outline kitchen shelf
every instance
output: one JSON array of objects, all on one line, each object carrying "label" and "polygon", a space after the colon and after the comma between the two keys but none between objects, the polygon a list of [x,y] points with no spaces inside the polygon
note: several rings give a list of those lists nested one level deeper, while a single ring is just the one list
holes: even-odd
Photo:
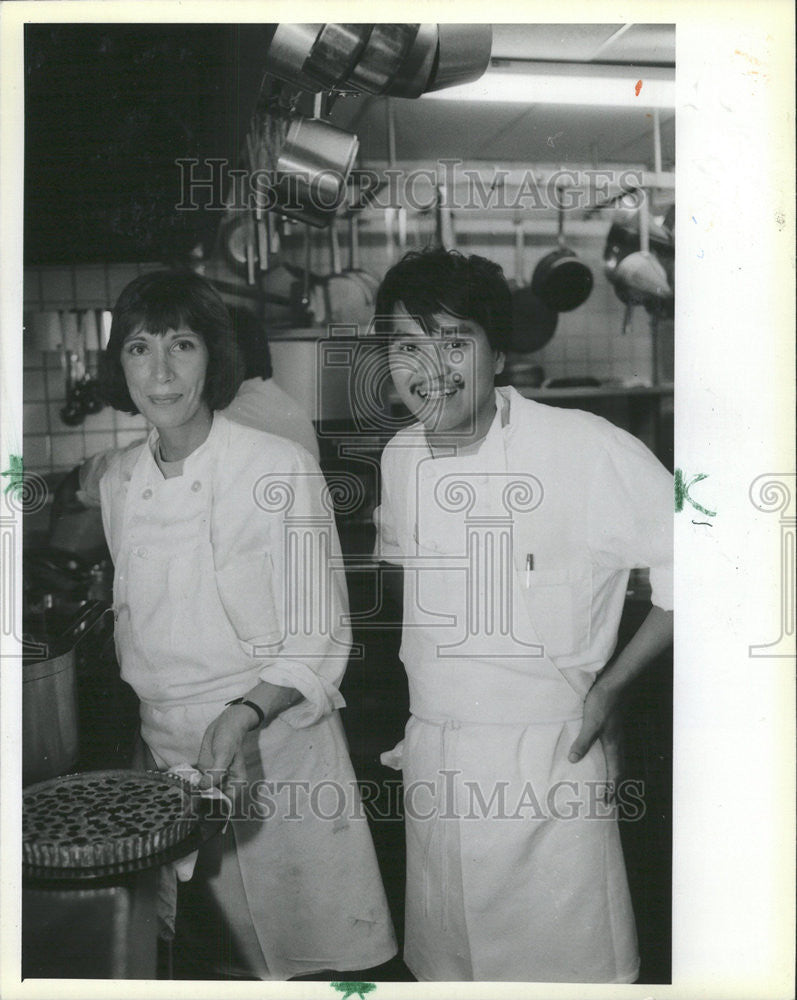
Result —
[{"label": "kitchen shelf", "polygon": [[672,396],[674,392],[674,384],[661,384],[657,386],[616,386],[612,385],[562,388],[520,387],[515,387],[517,392],[526,398],[542,401],[587,398],[633,397],[657,397]]},{"label": "kitchen shelf", "polygon": [[[611,385],[550,388],[522,386],[514,386],[517,392],[526,398],[542,401],[624,397],[665,397],[674,395],[674,386],[670,383],[663,383],[656,386],[633,386]],[[391,389],[386,394],[387,401],[392,405],[400,404],[398,393]]]},{"label": "kitchen shelf", "polygon": [[314,342],[328,339],[326,327],[315,327],[299,328],[291,326],[283,326],[268,324],[266,332],[269,343],[291,341],[310,341]]}]

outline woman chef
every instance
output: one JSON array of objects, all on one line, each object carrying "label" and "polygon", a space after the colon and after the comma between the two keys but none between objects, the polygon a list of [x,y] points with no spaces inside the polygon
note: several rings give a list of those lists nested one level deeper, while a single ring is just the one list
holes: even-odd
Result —
[{"label": "woman chef", "polygon": [[[408,674],[411,716],[402,749],[384,761],[403,768],[407,843],[406,964],[420,980],[632,982],[638,970],[635,930],[614,808],[605,801],[609,762],[597,740],[622,690],[671,640],[672,478],[640,441],[593,414],[545,406],[494,386],[511,329],[511,296],[500,267],[484,258],[435,249],[407,255],[387,273],[377,294],[377,318],[389,316],[388,361],[398,395],[419,422],[399,432],[383,451],[378,557],[404,566],[404,626],[401,655]],[[630,643],[612,659],[631,567],[649,567],[654,606]]]},{"label": "woman chef", "polygon": [[100,484],[104,527],[115,566],[116,645],[122,674],[140,698],[141,734],[150,764],[165,770],[188,762],[204,772],[203,782],[237,787],[234,818],[224,833],[205,843],[191,881],[180,888],[176,940],[206,960],[210,974],[282,980],[327,969],[366,969],[388,960],[397,950],[367,824],[361,810],[338,710],[344,703],[337,687],[345,670],[350,641],[345,584],[331,507],[319,468],[304,450],[284,439],[233,423],[218,412],[232,401],[242,377],[225,306],[209,284],[193,272],[161,271],[140,276],[126,287],[118,300],[102,368],[107,398],[118,410],[142,413],[153,426],[147,442],[112,457]]}]

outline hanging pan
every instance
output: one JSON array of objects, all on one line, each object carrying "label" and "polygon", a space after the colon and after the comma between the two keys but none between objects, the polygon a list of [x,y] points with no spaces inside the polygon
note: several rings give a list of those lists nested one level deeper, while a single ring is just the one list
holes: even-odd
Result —
[{"label": "hanging pan", "polygon": [[558,247],[539,261],[534,272],[531,285],[532,292],[547,306],[559,312],[567,312],[575,309],[584,303],[591,293],[593,285],[592,272],[564,242],[564,207],[558,198]]},{"label": "hanging pan", "polygon": [[524,232],[521,220],[516,220],[514,225],[515,243],[515,276],[512,294],[513,320],[513,331],[511,344],[513,352],[528,354],[540,349],[551,340],[556,330],[559,315],[541,300],[530,285],[524,284],[523,275]]}]

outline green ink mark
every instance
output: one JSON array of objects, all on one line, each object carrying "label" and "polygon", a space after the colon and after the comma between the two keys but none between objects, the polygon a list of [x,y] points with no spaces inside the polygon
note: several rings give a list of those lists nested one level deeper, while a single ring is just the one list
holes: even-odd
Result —
[{"label": "green ink mark", "polygon": [[10,468],[0,473],[4,477],[9,477],[10,479],[4,490],[4,495],[13,490],[17,494],[23,487],[23,463],[22,456],[10,455]]},{"label": "green ink mark", "polygon": [[343,994],[341,1000],[346,1000],[356,994],[363,1000],[364,1000],[365,994],[371,992],[376,989],[376,984],[369,982],[331,982],[329,986]]},{"label": "green ink mark", "polygon": [[707,516],[712,517],[716,516],[716,511],[712,511],[704,507],[696,501],[689,495],[689,491],[692,486],[701,481],[709,477],[705,474],[696,474],[686,483],[681,469],[677,468],[675,471],[675,479],[674,483],[675,495],[675,509],[676,513],[680,513],[684,507],[684,502],[687,501],[697,510]]}]

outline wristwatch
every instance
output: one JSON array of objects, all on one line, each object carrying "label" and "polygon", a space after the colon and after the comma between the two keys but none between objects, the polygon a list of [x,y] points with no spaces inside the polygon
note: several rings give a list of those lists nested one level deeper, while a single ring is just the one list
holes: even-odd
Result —
[{"label": "wristwatch", "polygon": [[259,728],[265,723],[265,716],[261,708],[255,703],[242,697],[239,697],[226,703],[226,706],[240,705],[245,705],[254,710],[258,717],[258,722],[256,727],[253,727],[252,732],[255,728]]}]

